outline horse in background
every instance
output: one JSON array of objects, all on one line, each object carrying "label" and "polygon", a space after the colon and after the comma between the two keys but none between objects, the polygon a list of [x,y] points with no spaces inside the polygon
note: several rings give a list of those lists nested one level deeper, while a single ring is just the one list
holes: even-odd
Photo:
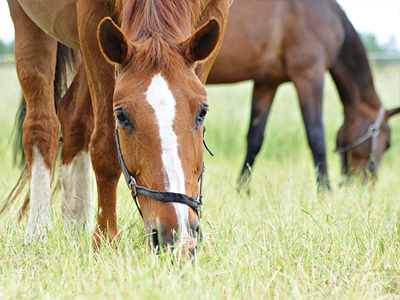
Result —
[{"label": "horse in background", "polygon": [[251,169],[262,144],[268,115],[278,86],[285,82],[292,81],[297,91],[308,140],[313,156],[319,186],[329,187],[322,115],[322,100],[325,70],[329,70],[335,83],[344,107],[344,122],[337,135],[337,151],[341,153],[342,165],[342,173],[349,175],[364,171],[370,171],[375,174],[383,153],[390,145],[390,132],[387,122],[388,118],[400,112],[400,108],[384,111],[374,88],[373,81],[365,50],[358,35],[345,14],[334,0],[325,1],[237,1],[231,6],[225,37],[217,58],[209,74],[207,82],[211,84],[240,82],[246,80],[254,80],[254,85],[250,124],[247,137],[247,153],[239,179],[239,187],[246,187],[250,179]]},{"label": "horse in background", "polygon": [[[59,123],[55,110],[53,81],[55,74],[57,41],[82,52],[87,81],[83,97],[91,95],[92,120],[88,123],[83,114],[80,122],[68,124],[72,135],[81,129],[81,124],[93,128],[93,132],[83,130],[84,140],[63,152],[63,171],[62,209],[68,220],[89,231],[92,229],[92,208],[90,186],[91,166],[95,172],[98,194],[97,225],[92,239],[97,246],[103,238],[113,242],[119,236],[116,214],[116,188],[121,173],[120,162],[130,187],[137,198],[142,212],[149,244],[157,249],[165,246],[186,245],[192,253],[197,242],[198,227],[197,200],[199,193],[199,182],[203,168],[203,123],[208,107],[204,83],[221,43],[227,18],[229,2],[224,0],[188,0],[98,1],[41,1],[7,0],[15,29],[15,53],[17,73],[27,105],[27,111],[23,126],[23,146],[31,177],[31,203],[26,238],[45,236],[51,225],[49,213],[50,205],[50,176],[56,151]],[[163,202],[154,199],[156,194],[165,195],[173,200]],[[145,195],[138,193],[145,190],[156,192]],[[187,199],[187,204],[172,199]],[[77,155],[68,157],[68,151]]]}]

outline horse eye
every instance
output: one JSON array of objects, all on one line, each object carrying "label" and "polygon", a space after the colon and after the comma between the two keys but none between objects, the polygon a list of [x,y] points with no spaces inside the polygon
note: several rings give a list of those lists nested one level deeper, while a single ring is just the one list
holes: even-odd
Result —
[{"label": "horse eye", "polygon": [[122,126],[130,124],[129,120],[127,118],[122,110],[116,110],[115,113],[115,115],[119,124]]},{"label": "horse eye", "polygon": [[203,107],[201,110],[197,119],[199,123],[204,121],[207,113],[208,111],[208,105],[207,107]]},{"label": "horse eye", "polygon": [[199,117],[199,118],[204,119],[207,113],[207,110],[203,109],[200,114]]},{"label": "horse eye", "polygon": [[387,142],[386,145],[386,149],[390,148],[390,142]]}]

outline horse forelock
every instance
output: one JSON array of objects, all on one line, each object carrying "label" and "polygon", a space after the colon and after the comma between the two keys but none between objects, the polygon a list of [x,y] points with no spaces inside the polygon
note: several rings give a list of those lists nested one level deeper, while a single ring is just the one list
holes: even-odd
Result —
[{"label": "horse forelock", "polygon": [[130,1],[123,1],[121,17],[121,27],[124,32],[128,34],[128,38],[134,41],[143,41],[150,37],[157,37],[161,38],[170,44],[181,42],[182,38],[186,37],[192,32],[201,12],[202,6],[202,0],[196,0],[132,0]]},{"label": "horse forelock", "polygon": [[134,67],[135,72],[140,73],[145,73],[149,70],[156,72],[168,71],[170,73],[174,73],[180,70],[185,67],[186,63],[182,56],[180,55],[180,51],[178,47],[173,48],[167,43],[164,40],[155,38],[148,38],[145,42],[137,44],[137,51],[135,56],[131,63]]},{"label": "horse forelock", "polygon": [[139,72],[149,70],[147,69],[167,70],[171,71],[178,70],[183,67],[185,63],[183,59],[179,58],[180,52],[180,43],[192,33],[199,20],[204,5],[203,0],[133,0],[120,2],[119,7],[122,10],[120,14],[121,18],[121,29],[127,36],[129,40],[137,46],[137,51],[134,60],[135,70]]}]

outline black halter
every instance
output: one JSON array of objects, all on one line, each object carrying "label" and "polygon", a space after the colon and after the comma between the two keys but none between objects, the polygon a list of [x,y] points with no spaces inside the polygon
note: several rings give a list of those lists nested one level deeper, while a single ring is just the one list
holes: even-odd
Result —
[{"label": "black halter", "polygon": [[[184,194],[170,192],[156,191],[137,185],[135,178],[130,174],[123,159],[120,146],[118,131],[118,126],[116,126],[115,135],[117,147],[119,162],[123,173],[129,188],[131,192],[132,197],[142,218],[143,216],[138,203],[137,199],[137,195],[140,194],[154,199],[163,202],[168,202],[181,203],[187,205],[191,207],[195,210],[199,217],[201,217],[202,193],[203,176],[205,169],[203,161],[201,174],[199,179],[200,183],[199,195],[197,199],[195,199]],[[213,155],[207,147],[203,137],[203,143],[208,152],[213,156]],[[204,131],[205,133],[205,126]]]},{"label": "black halter", "polygon": [[340,148],[335,149],[335,151],[344,155],[348,152],[347,151],[359,145],[369,139],[371,139],[371,147],[369,160],[364,168],[370,170],[373,176],[376,176],[376,164],[378,145],[378,136],[380,132],[380,128],[385,114],[385,110],[381,107],[380,107],[376,118],[373,124],[368,127],[368,131],[362,136],[351,143]]}]

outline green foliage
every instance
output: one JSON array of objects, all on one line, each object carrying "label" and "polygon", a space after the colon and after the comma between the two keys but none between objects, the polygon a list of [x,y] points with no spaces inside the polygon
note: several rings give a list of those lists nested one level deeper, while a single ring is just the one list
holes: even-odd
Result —
[{"label": "green foliage", "polygon": [[0,39],[0,55],[5,54],[15,53],[14,52],[14,41],[7,43],[6,43]]},{"label": "green foliage", "polygon": [[376,53],[380,53],[384,54],[391,55],[399,54],[399,50],[396,45],[396,38],[393,34],[390,38],[386,43],[382,44],[379,43],[374,33],[368,32],[362,32],[364,33],[359,33],[360,36],[365,48],[367,52]]},{"label": "green foliage", "polygon": [[[158,257],[149,251],[145,243],[143,223],[136,210],[123,178],[118,188],[118,225],[122,232],[121,241],[117,249],[106,246],[96,252],[91,248],[89,235],[73,235],[67,231],[59,209],[59,199],[55,199],[52,216],[53,228],[47,241],[33,242],[28,248],[24,244],[24,234],[27,218],[20,224],[16,223],[17,205],[5,215],[0,216],[0,299],[300,299],[400,299],[400,222],[400,117],[390,120],[392,139],[391,147],[384,156],[379,170],[380,180],[374,185],[361,186],[357,181],[347,187],[339,188],[340,170],[339,155],[333,152],[336,133],[343,120],[342,108],[331,80],[327,77],[325,88],[324,115],[329,172],[333,188],[331,193],[317,194],[311,153],[308,147],[295,91],[292,84],[285,84],[279,89],[271,111],[264,145],[254,167],[250,195],[236,193],[236,182],[245,153],[245,140],[250,112],[251,83],[207,87],[211,110],[206,121],[206,142],[216,156],[204,155],[206,167],[204,187],[205,197],[201,224],[204,234],[195,263],[186,262],[172,264],[168,255]],[[0,200],[4,198],[18,177],[19,170],[12,166],[12,153],[5,151],[20,98],[20,93],[14,67],[0,68],[0,176]],[[376,88],[385,108],[392,108],[399,105],[400,91],[397,87],[400,80],[399,66],[374,73]]]}]

